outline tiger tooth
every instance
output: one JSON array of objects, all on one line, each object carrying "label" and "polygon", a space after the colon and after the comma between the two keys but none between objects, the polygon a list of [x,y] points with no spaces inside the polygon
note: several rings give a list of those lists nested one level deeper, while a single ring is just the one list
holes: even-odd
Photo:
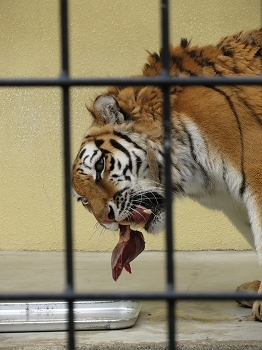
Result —
[{"label": "tiger tooth", "polygon": [[130,222],[124,220],[118,223],[121,225],[130,225]]},{"label": "tiger tooth", "polygon": [[143,228],[144,228],[145,223],[143,222],[138,222],[140,223],[136,223],[136,226]]},{"label": "tiger tooth", "polygon": [[152,210],[150,209],[145,209],[142,211],[146,214],[152,214]]}]

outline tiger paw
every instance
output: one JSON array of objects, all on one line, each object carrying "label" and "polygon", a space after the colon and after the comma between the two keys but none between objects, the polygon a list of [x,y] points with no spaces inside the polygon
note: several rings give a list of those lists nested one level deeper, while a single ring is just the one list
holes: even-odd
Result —
[{"label": "tiger paw", "polygon": [[262,322],[262,300],[256,300],[253,304],[252,311],[252,315],[253,315],[255,320]]},{"label": "tiger paw", "polygon": [[[237,292],[244,293],[257,293],[259,289],[261,282],[262,281],[256,280],[255,281],[244,283],[239,286],[236,290]],[[254,300],[237,300],[237,303],[244,307],[248,307],[250,308],[254,307]],[[258,312],[254,313],[257,314],[257,313]]]}]

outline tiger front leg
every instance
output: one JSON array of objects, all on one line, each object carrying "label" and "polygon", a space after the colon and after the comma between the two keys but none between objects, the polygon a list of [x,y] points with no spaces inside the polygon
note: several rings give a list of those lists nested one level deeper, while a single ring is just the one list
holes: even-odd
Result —
[{"label": "tiger front leg", "polygon": [[[239,300],[237,301],[241,306],[248,307],[252,308],[252,316],[253,314],[255,320],[260,321],[262,322],[262,300],[258,300],[254,301],[245,299],[247,300]],[[262,282],[258,280],[255,280],[255,281],[244,283],[240,285],[237,289],[237,292],[250,293],[257,293],[262,294]]]},{"label": "tiger front leg", "polygon": [[[236,290],[237,292],[244,293],[257,293],[259,289],[261,282],[262,281],[256,280],[255,281],[244,283],[239,286]],[[254,300],[242,299],[244,300],[237,300],[238,304],[244,307],[247,307],[252,308],[254,304]]]},{"label": "tiger front leg", "polygon": [[[262,300],[256,300],[253,305],[252,310],[252,315],[254,316],[255,320],[261,321],[262,323]],[[262,294],[262,284],[261,282],[258,289],[258,293],[261,294]]]},{"label": "tiger front leg", "polygon": [[[255,171],[251,172],[249,177],[250,187],[253,190],[247,190],[246,188],[246,193],[244,197],[246,206],[253,235],[254,239],[254,245],[256,249],[257,254],[260,266],[262,266],[262,219],[261,215],[262,211],[262,197],[260,191],[260,183],[258,179],[262,178],[262,172],[255,167]],[[262,282],[258,280],[252,282],[241,285],[237,290],[249,293],[258,293],[261,297],[262,291]],[[252,314],[255,320],[262,322],[262,298],[261,300],[249,301],[245,301],[248,303],[241,305],[252,307]],[[253,175],[256,173],[257,177]]]}]

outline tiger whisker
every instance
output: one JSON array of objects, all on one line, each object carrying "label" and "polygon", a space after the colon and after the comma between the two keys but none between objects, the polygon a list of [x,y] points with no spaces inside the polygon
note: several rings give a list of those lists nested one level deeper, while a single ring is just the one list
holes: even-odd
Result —
[{"label": "tiger whisker", "polygon": [[94,231],[92,235],[92,237],[97,233],[99,229],[101,229],[99,235],[100,237],[103,233],[104,235],[105,229],[106,231],[105,227],[104,227],[97,222],[96,222],[94,226]]},{"label": "tiger whisker", "polygon": [[134,194],[146,193],[150,193],[154,191],[158,193],[163,193],[163,195],[165,191],[163,191],[165,190],[160,188],[154,187],[150,187],[150,189],[148,189],[137,187],[139,188],[134,189]]},{"label": "tiger whisker", "polygon": [[[141,199],[140,200],[135,198],[134,197],[133,202],[141,203],[144,200],[142,199],[146,199],[151,203],[155,203],[153,202],[157,203],[159,206],[159,202],[154,193],[153,192],[151,193],[147,193],[141,194],[140,198],[141,196]],[[154,202],[151,197],[149,197],[149,194],[152,195],[153,199],[154,197]]]}]

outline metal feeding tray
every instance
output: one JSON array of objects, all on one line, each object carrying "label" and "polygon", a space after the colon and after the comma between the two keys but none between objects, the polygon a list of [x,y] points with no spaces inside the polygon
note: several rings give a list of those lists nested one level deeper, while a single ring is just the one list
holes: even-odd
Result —
[{"label": "metal feeding tray", "polygon": [[[67,322],[68,304],[65,302],[36,302],[32,303],[0,303],[0,332],[15,332],[48,331],[59,331],[67,329]],[[132,327],[135,323],[141,309],[141,303],[134,301],[124,301],[88,301],[74,302],[74,324],[76,330],[95,330],[118,329]]]}]

